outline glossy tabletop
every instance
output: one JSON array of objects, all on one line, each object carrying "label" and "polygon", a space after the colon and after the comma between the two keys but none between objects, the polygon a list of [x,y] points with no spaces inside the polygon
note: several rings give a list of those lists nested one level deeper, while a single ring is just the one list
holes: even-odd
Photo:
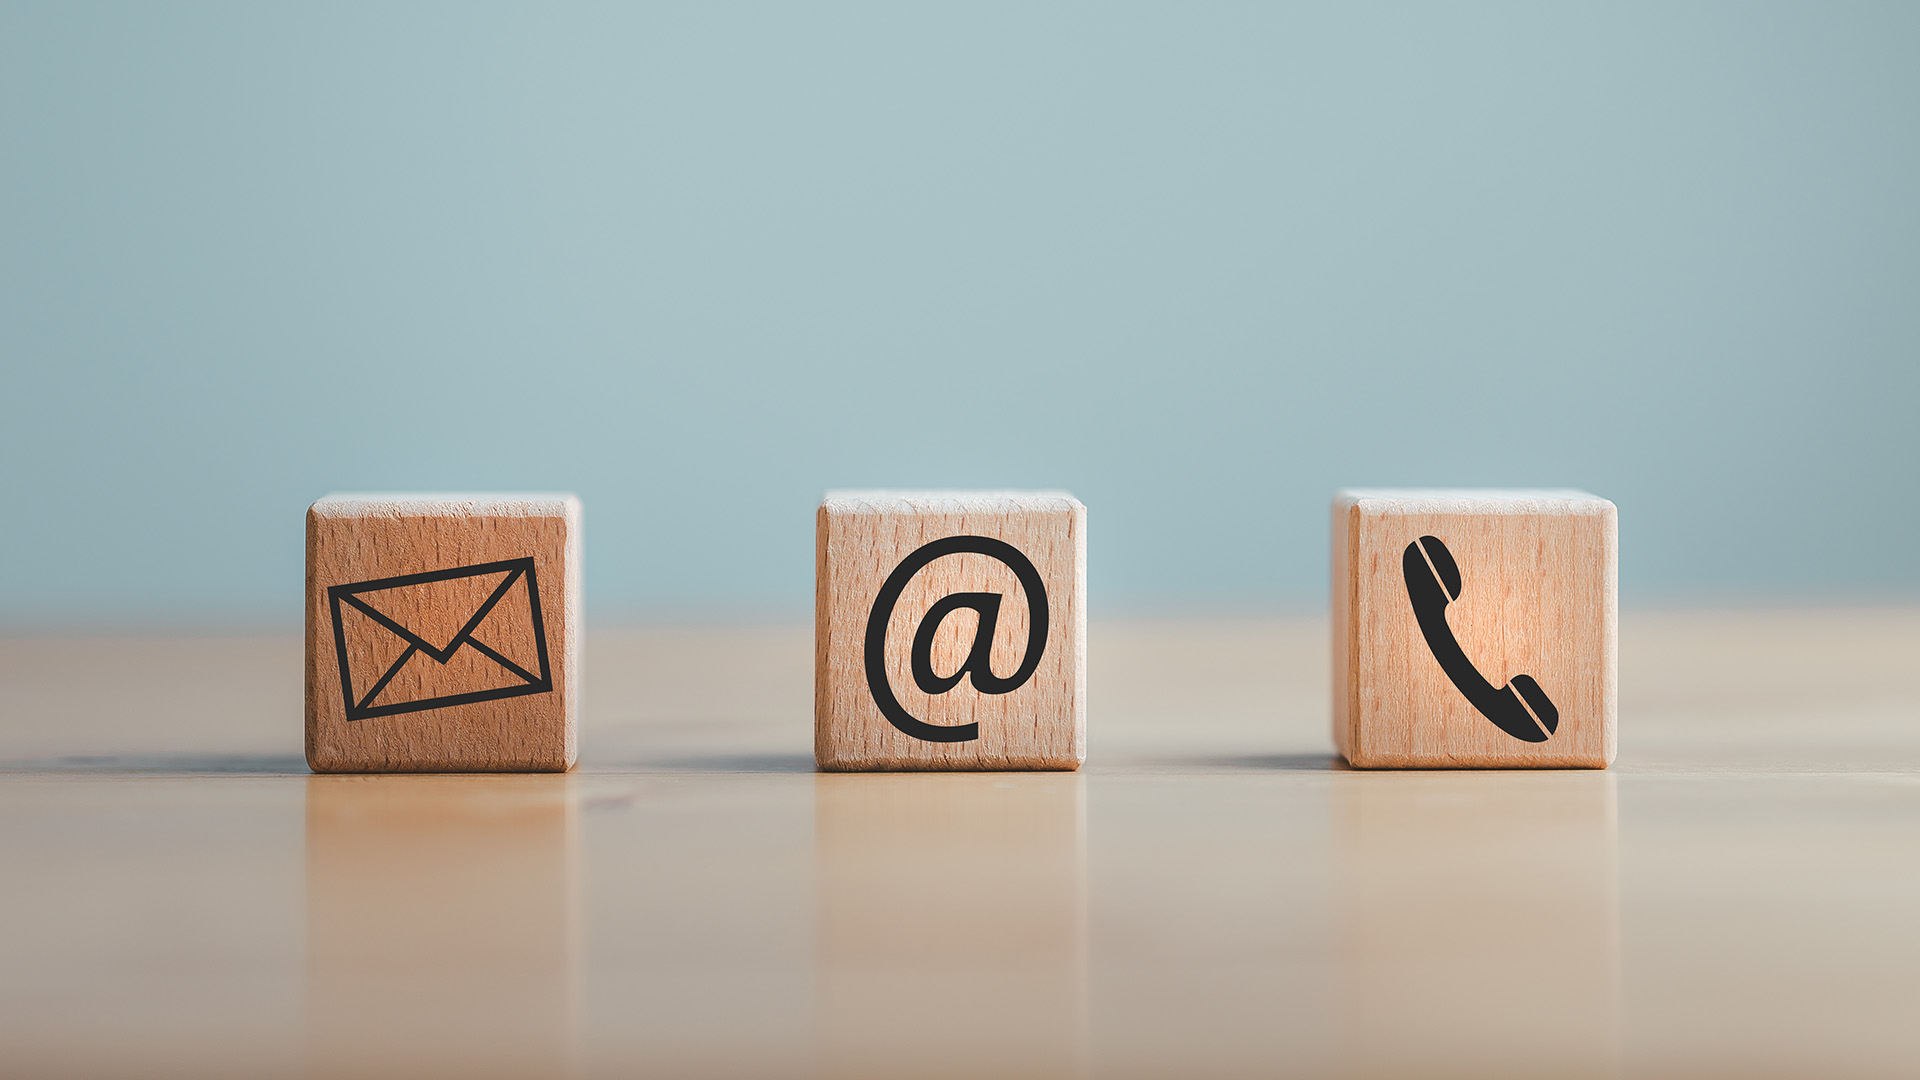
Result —
[{"label": "glossy tabletop", "polygon": [[1090,641],[1089,765],[1078,774],[818,775],[811,770],[811,630],[803,626],[589,632],[581,766],[569,776],[312,777],[301,760],[300,642],[295,638],[0,639],[0,1075],[768,1076],[1915,1076],[1920,1063],[1920,610],[1648,612],[1623,616],[1619,762],[1608,772],[1351,772],[1330,755],[1325,627],[1317,619],[1093,623]]}]

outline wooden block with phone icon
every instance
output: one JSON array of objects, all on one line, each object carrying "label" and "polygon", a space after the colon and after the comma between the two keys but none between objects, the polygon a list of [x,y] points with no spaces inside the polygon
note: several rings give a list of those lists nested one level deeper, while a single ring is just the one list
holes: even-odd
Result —
[{"label": "wooden block with phone icon", "polygon": [[816,620],[816,763],[824,770],[1073,770],[1085,757],[1085,507],[1068,494],[1037,492],[832,492],[817,513]]},{"label": "wooden block with phone icon", "polygon": [[1342,490],[1333,503],[1332,535],[1333,730],[1336,747],[1359,768],[1605,768],[1616,756],[1617,514],[1613,503],[1583,492],[1562,490],[1412,490]]},{"label": "wooden block with phone icon", "polygon": [[447,772],[566,771],[576,760],[579,684],[581,503],[569,495],[333,495],[315,502],[307,514],[306,738],[308,763],[316,772]]}]

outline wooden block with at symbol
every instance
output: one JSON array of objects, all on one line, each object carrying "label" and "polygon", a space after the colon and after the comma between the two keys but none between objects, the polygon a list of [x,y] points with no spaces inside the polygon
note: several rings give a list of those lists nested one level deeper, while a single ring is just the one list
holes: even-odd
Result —
[{"label": "wooden block with at symbol", "polygon": [[1085,506],[1065,493],[984,492],[980,493],[833,492],[825,498],[817,514],[815,737],[817,765],[826,770],[1073,770],[1085,758]]},{"label": "wooden block with at symbol", "polygon": [[1333,723],[1336,746],[1355,767],[1606,767],[1616,754],[1617,512],[1612,503],[1583,492],[1504,490],[1362,490],[1340,492],[1333,505],[1332,553]]},{"label": "wooden block with at symbol", "polygon": [[314,503],[307,515],[306,742],[309,765],[318,772],[451,772],[566,771],[576,760],[579,686],[581,503],[569,495],[333,495]]}]

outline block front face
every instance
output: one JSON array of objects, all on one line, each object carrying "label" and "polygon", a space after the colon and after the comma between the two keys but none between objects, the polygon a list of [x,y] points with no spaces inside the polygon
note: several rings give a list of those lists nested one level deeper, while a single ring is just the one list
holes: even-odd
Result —
[{"label": "block front face", "polygon": [[321,772],[468,771],[564,771],[576,761],[581,504],[570,496],[331,496],[314,504],[307,518],[306,737],[309,765]]},{"label": "block front face", "polygon": [[1333,507],[1334,737],[1342,753],[1357,767],[1605,767],[1614,758],[1617,649],[1617,517],[1613,503],[1579,492],[1404,492],[1343,492]]},{"label": "block front face", "polygon": [[816,761],[823,769],[1076,769],[1085,753],[1085,507],[1064,494],[831,493],[817,516],[816,643]]}]

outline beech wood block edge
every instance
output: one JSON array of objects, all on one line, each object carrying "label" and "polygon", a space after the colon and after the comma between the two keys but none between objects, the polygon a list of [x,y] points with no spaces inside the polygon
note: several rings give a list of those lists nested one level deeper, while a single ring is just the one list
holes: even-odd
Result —
[{"label": "beech wood block edge", "polygon": [[561,772],[577,761],[577,715],[580,692],[582,506],[572,495],[470,495],[330,495],[314,503],[307,515],[306,647],[306,747],[309,766],[318,772]]},{"label": "beech wood block edge", "polygon": [[1331,608],[1333,738],[1348,762],[1359,768],[1604,768],[1614,760],[1617,740],[1617,509],[1607,500],[1573,490],[1408,490],[1342,490],[1332,504]]},{"label": "beech wood block edge", "polygon": [[816,513],[815,761],[822,770],[1075,770],[1085,761],[1085,596],[1086,508],[1069,494],[1050,492],[829,492]]}]

